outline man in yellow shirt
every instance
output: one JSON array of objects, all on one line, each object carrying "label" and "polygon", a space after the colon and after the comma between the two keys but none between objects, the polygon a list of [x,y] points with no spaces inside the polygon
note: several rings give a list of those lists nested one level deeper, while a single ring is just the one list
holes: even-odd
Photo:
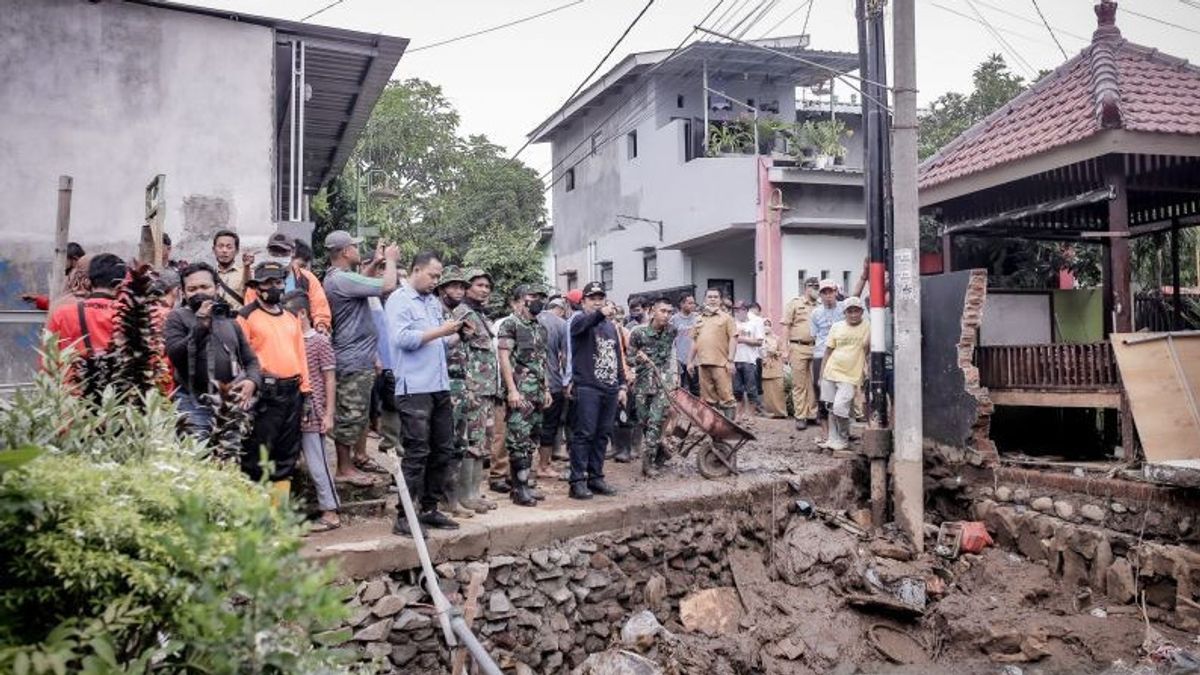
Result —
[{"label": "man in yellow shirt", "polygon": [[693,343],[688,367],[694,374],[698,369],[701,395],[702,399],[718,408],[732,421],[736,415],[736,404],[732,389],[733,359],[737,343],[737,330],[735,320],[723,308],[721,290],[708,288],[705,295],[705,304],[692,329]]},{"label": "man in yellow shirt", "polygon": [[845,320],[837,322],[831,327],[826,343],[821,384],[821,399],[830,411],[829,438],[820,447],[831,450],[843,450],[849,447],[851,406],[864,378],[869,346],[869,322],[864,320],[864,304],[859,297],[850,297],[844,302]]},{"label": "man in yellow shirt", "polygon": [[810,321],[811,313],[819,304],[817,293],[819,282],[814,276],[805,280],[805,286],[801,294],[788,302],[783,312],[781,324],[790,346],[786,358],[792,369],[792,394],[796,428],[804,431],[810,422],[815,422],[817,417],[817,393],[810,384],[813,380],[812,374],[813,356],[815,341]]}]

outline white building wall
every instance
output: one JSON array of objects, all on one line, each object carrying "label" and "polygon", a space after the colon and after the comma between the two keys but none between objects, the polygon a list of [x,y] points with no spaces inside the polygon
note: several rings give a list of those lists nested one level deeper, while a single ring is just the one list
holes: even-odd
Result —
[{"label": "white building wall", "polygon": [[[0,217],[0,232],[7,242],[4,257],[23,266],[47,264],[52,256],[58,175],[75,177],[70,236],[90,252],[107,250],[126,255],[134,253],[144,215],[144,188],[156,174],[166,174],[166,229],[175,241],[178,257],[195,259],[208,250],[210,233],[222,224],[261,241],[272,231],[273,141],[273,33],[270,28],[122,2],[87,3],[74,0],[0,0],[0,194],[12,196]],[[26,280],[30,288],[45,288],[44,272]]]},{"label": "white building wall", "polygon": [[733,300],[750,300],[754,298],[755,292],[754,261],[754,236],[745,236],[714,246],[706,247],[692,252],[692,282],[695,286],[698,301],[702,301],[703,294],[708,288],[710,280],[721,279],[733,280]]},{"label": "white building wall", "polygon": [[849,288],[843,288],[843,293],[850,294],[862,271],[867,252],[865,234],[860,231],[841,234],[785,233],[782,238],[783,298],[789,299],[800,294],[802,289],[800,275],[820,277],[822,270],[828,271],[830,277],[843,286],[847,272],[849,276]]}]

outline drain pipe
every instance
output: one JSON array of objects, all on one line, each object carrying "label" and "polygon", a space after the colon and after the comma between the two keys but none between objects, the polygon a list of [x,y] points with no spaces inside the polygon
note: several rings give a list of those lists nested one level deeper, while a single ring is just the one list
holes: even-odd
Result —
[{"label": "drain pipe", "polygon": [[488,675],[503,675],[500,669],[475,636],[463,617],[461,611],[450,603],[441,590],[437,580],[414,506],[401,470],[399,469],[400,461],[397,456],[397,469],[393,473],[399,495],[400,505],[404,512],[419,557],[426,581],[426,589],[432,598],[448,647],[458,646],[459,639],[470,654],[482,672]]}]

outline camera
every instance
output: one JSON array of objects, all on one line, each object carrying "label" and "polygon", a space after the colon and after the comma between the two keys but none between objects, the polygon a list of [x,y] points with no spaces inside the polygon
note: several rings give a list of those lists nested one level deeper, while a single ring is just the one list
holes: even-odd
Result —
[{"label": "camera", "polygon": [[223,299],[218,298],[213,301],[211,310],[211,314],[213,317],[226,318],[232,318],[234,315],[231,305]]}]

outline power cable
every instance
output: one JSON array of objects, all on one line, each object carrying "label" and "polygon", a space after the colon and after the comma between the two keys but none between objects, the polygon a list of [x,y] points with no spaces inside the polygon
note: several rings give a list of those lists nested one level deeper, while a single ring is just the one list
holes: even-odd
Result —
[{"label": "power cable", "polygon": [[[656,1],[657,0],[649,0],[642,8],[600,60],[559,107],[556,112],[560,111],[567,106],[599,70]],[[508,159],[515,160],[532,142],[532,137],[527,137],[526,142]]]},{"label": "power cable", "polygon": [[995,28],[984,16],[979,10],[977,6],[970,0],[966,0],[967,4],[983,23],[985,28],[1000,45],[1003,50],[1012,58],[1015,64],[1025,69],[1031,77],[1036,77],[1037,72],[1020,54]]},{"label": "power cable", "polygon": [[784,23],[790,19],[801,10],[807,6],[811,7],[813,0],[807,0],[801,3],[794,9],[777,22],[760,36],[760,39],[764,38],[770,35]]},{"label": "power cable", "polygon": [[346,1],[344,0],[332,0],[334,1],[309,14],[298,20],[300,22],[304,22]]},{"label": "power cable", "polygon": [[1200,35],[1200,31],[1149,15],[1130,10],[1123,7],[1118,7],[1119,11],[1170,27],[1172,27],[1190,33]]},{"label": "power cable", "polygon": [[[933,7],[937,8],[980,25],[985,25],[980,20],[975,17],[951,8],[931,0],[930,3]],[[1041,44],[1047,44],[1043,39],[1031,36],[1020,32],[1005,28],[997,27],[996,30],[1034,42]]]},{"label": "power cable", "polygon": [[1054,31],[1050,26],[1039,5],[1037,0],[1032,0],[1032,3],[1037,13],[1043,24],[1061,53],[1065,61],[1069,58],[1067,53],[1058,39]]},{"label": "power cable", "polygon": [[[1017,19],[1023,22],[1040,26],[1042,23],[1037,20],[1019,13],[1014,12],[997,5],[990,3],[985,0],[973,0],[977,4],[986,7],[994,11]],[[1059,26],[1052,26],[1057,33],[1076,39],[1085,43],[1090,43],[1091,39],[1090,37],[1071,32]]]},{"label": "power cable", "polygon": [[489,33],[536,19],[582,3],[586,0],[574,0],[574,1],[534,14],[501,24],[448,39],[406,50],[406,54],[417,52],[449,44],[477,36]]},{"label": "power cable", "polygon": [[815,0],[810,0],[801,32],[802,35],[807,32],[807,28]]}]

